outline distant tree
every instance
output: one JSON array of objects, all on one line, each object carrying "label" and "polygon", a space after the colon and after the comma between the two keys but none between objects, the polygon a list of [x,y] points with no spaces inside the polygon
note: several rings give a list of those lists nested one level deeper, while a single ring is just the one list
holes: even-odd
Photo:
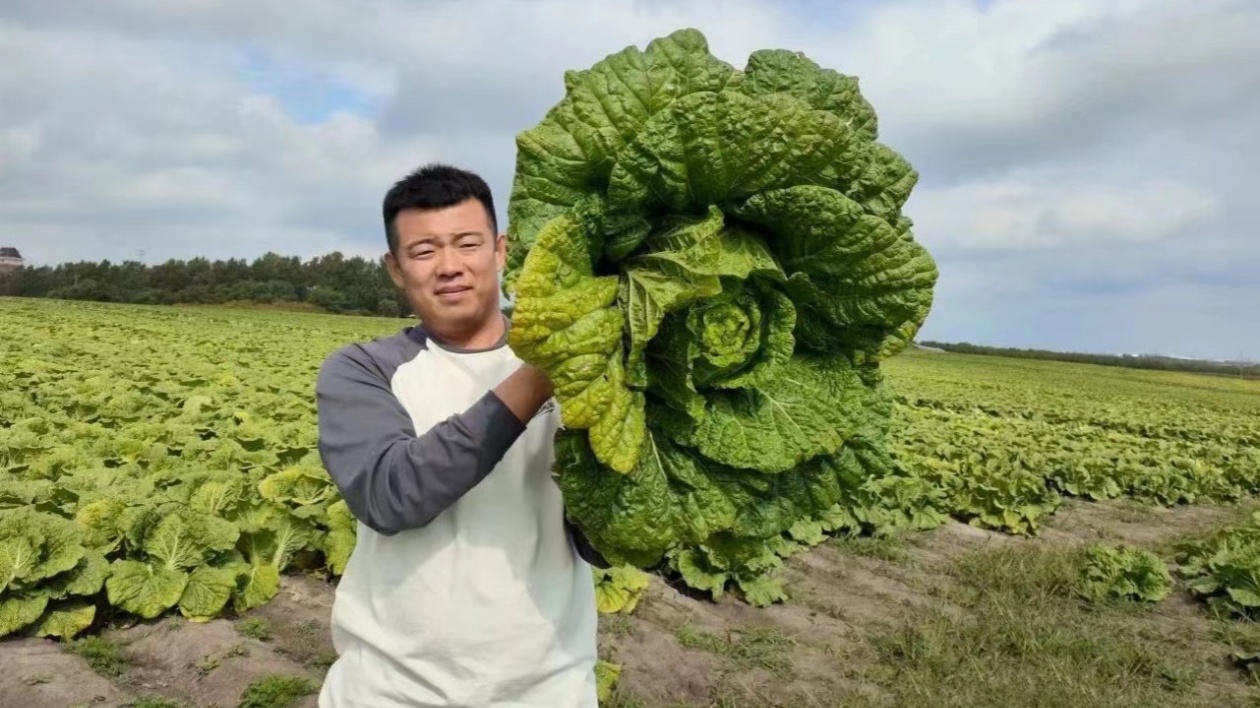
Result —
[{"label": "distant tree", "polygon": [[916,342],[921,346],[957,353],[1062,361],[1129,368],[1188,372],[1232,376],[1236,375],[1242,378],[1260,378],[1260,365],[1253,362],[1226,362],[1186,359],[1155,355],[1117,355],[1053,351],[1032,349],[992,347],[967,343],[952,343],[929,341]]},{"label": "distant tree", "polygon": [[115,264],[109,261],[65,263],[54,266],[21,267],[0,277],[0,294],[23,297],[40,297],[150,304],[218,304],[230,302],[282,303],[295,302],[309,303],[330,312],[400,317],[410,313],[410,306],[391,280],[382,259],[371,259],[334,252],[303,261],[299,257],[268,253],[250,262],[244,259],[210,260],[203,257],[147,265],[133,260]]}]

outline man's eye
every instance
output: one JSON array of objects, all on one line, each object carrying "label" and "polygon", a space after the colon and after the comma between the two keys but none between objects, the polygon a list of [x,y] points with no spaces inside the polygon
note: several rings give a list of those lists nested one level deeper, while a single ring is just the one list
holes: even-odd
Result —
[{"label": "man's eye", "polygon": [[429,257],[433,255],[435,251],[431,250],[419,250],[412,253],[413,258],[425,258]]},{"label": "man's eye", "polygon": [[480,245],[476,243],[465,243],[460,246],[465,250],[474,250]]}]

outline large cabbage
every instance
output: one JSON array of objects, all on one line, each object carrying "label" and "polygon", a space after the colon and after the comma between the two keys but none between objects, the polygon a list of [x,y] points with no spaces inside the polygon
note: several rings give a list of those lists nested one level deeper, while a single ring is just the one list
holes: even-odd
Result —
[{"label": "large cabbage", "polygon": [[509,343],[521,358],[551,373],[565,428],[558,434],[556,471],[570,514],[609,560],[649,567],[668,555],[693,585],[714,584],[761,564],[783,532],[834,507],[847,486],[888,462],[883,450],[890,405],[877,362],[905,348],[929,312],[937,273],[933,259],[911,236],[911,221],[900,212],[919,176],[899,154],[877,142],[877,117],[853,78],[821,67],[797,52],[757,50],[742,72],[712,56],[700,32],[683,30],[565,75],[566,95],[538,125],[520,134],[514,187],[509,207],[511,247],[504,291],[516,301]]}]

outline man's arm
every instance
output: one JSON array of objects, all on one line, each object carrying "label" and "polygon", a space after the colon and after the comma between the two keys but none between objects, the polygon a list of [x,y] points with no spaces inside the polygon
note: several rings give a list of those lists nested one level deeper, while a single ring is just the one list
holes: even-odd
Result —
[{"label": "man's arm", "polygon": [[323,461],[354,515],[370,528],[389,536],[406,529],[423,527],[484,479],[524,431],[526,423],[552,394],[550,381],[534,367],[522,367],[467,409],[417,436],[409,415],[392,392],[389,381],[361,349],[351,347],[337,353],[322,366],[316,388],[319,425],[319,451]]}]

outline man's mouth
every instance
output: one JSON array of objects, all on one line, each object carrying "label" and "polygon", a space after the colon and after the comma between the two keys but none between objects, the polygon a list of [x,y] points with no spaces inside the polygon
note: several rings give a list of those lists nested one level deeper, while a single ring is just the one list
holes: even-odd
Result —
[{"label": "man's mouth", "polygon": [[471,287],[467,286],[447,286],[449,287],[438,288],[435,293],[440,296],[443,295],[450,295],[462,293],[471,290]]}]

